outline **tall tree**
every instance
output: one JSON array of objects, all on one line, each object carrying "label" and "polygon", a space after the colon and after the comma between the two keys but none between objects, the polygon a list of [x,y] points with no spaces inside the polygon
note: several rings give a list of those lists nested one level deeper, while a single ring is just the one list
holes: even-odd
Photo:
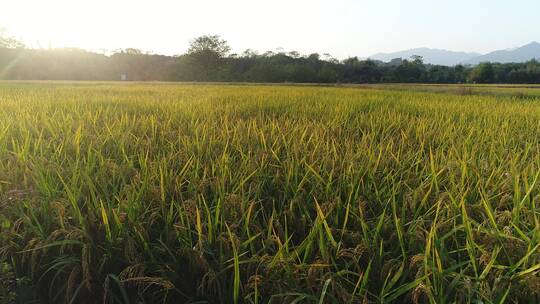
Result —
[{"label": "tall tree", "polygon": [[477,66],[472,70],[470,74],[470,78],[472,82],[481,83],[493,83],[496,81],[495,76],[495,71],[492,63],[486,62],[487,63],[482,63]]},{"label": "tall tree", "polygon": [[188,54],[191,54],[205,52],[211,52],[216,54],[221,57],[226,56],[230,49],[226,40],[222,39],[219,35],[205,35],[196,38],[190,42],[190,47],[188,50]]},{"label": "tall tree", "polygon": [[222,65],[224,57],[229,53],[230,48],[226,41],[217,35],[204,35],[191,41],[187,54],[184,58],[189,61],[191,68],[195,70],[193,74],[198,75],[199,80],[209,81],[210,80],[216,80],[217,75],[219,74],[219,70]]},{"label": "tall tree", "polygon": [[424,63],[424,58],[422,56],[418,55],[412,55],[410,59],[411,59],[412,63],[416,64],[417,65],[423,65]]},{"label": "tall tree", "polygon": [[0,48],[24,48],[24,44],[23,44],[19,41],[13,37],[8,35],[6,30],[2,28],[0,28]]}]

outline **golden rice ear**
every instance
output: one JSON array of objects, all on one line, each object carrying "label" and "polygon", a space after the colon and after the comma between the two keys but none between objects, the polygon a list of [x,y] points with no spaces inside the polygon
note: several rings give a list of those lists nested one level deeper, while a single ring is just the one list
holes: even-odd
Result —
[{"label": "golden rice ear", "polygon": [[255,274],[257,275],[253,275],[248,278],[247,288],[252,291],[260,289],[260,287],[259,287],[262,283],[263,278],[261,275]]},{"label": "golden rice ear", "polygon": [[410,258],[410,266],[412,267],[419,263],[424,261],[424,254],[420,253],[415,255]]},{"label": "golden rice ear", "polygon": [[532,297],[536,297],[540,296],[540,275],[531,273],[524,277],[524,278],[520,280],[520,284],[525,287],[526,292]]},{"label": "golden rice ear", "polygon": [[67,235],[67,231],[64,229],[57,229],[51,233],[47,239],[47,241],[51,241],[49,242],[55,241],[64,237]]},{"label": "golden rice ear", "polygon": [[201,294],[214,293],[218,291],[220,286],[218,285],[220,284],[218,276],[212,269],[208,269],[208,270],[202,277],[199,285],[197,288],[198,293]]},{"label": "golden rice ear", "polygon": [[19,231],[21,227],[24,223],[24,219],[20,218],[18,219],[16,219],[13,224],[13,231],[17,232],[18,231]]},{"label": "golden rice ear", "polygon": [[[422,283],[421,283],[413,290],[412,295],[412,302],[416,304],[417,304],[421,303],[420,300],[422,297],[423,296],[427,297],[429,296],[431,292],[429,288],[425,285]],[[424,301],[421,302],[423,303]]]},{"label": "golden rice ear", "polygon": [[120,279],[124,281],[129,281],[127,280],[139,277],[146,277],[146,265],[139,263],[140,264],[131,265],[122,270],[118,276],[119,278]]}]

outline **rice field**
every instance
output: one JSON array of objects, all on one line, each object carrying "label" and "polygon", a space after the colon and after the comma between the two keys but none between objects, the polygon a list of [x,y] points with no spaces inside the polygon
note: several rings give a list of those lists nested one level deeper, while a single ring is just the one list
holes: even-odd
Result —
[{"label": "rice field", "polygon": [[539,303],[540,297],[540,98],[534,88],[498,88],[489,94],[461,94],[453,90],[324,87],[84,83],[33,83],[1,82],[0,91],[0,302],[50,303]]}]

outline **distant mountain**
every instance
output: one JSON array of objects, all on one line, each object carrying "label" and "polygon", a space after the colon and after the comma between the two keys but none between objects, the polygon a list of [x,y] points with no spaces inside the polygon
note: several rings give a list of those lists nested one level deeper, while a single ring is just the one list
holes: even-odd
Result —
[{"label": "distant mountain", "polygon": [[526,45],[515,49],[507,50],[500,50],[496,51],[480,56],[467,60],[463,61],[463,63],[468,64],[475,65],[482,62],[488,62],[509,63],[516,62],[516,63],[529,61],[534,58],[540,59],[540,43],[536,42],[532,42]]},{"label": "distant mountain", "polygon": [[395,58],[399,58],[408,59],[414,55],[418,55],[423,57],[425,63],[432,64],[452,66],[471,60],[476,57],[480,56],[482,54],[476,53],[458,52],[446,50],[439,49],[421,48],[417,48],[408,50],[391,53],[379,53],[369,57],[370,59],[379,60],[384,62],[388,62]]}]

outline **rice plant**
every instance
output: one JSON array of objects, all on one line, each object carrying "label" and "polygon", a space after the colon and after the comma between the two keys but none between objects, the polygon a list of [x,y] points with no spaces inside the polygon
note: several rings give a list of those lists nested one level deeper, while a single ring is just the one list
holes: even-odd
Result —
[{"label": "rice plant", "polygon": [[535,303],[540,302],[540,99],[533,93],[529,99],[509,94],[457,94],[453,91],[370,88],[77,83],[28,83],[0,82],[0,257],[18,277],[28,277],[38,300],[45,303]]}]

